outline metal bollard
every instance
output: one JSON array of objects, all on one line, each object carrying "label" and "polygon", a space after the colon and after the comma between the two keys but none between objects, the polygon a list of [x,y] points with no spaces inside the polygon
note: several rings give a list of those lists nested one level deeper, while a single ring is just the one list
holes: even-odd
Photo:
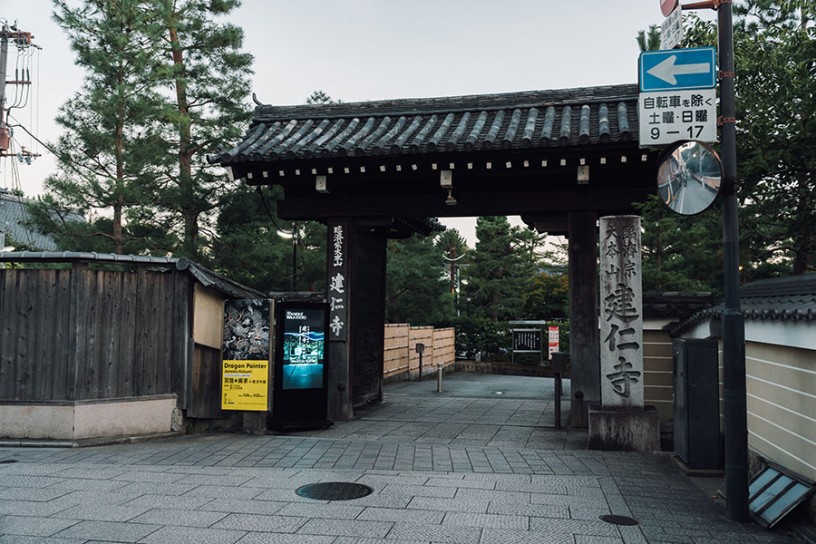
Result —
[{"label": "metal bollard", "polygon": [[442,386],[443,376],[443,369],[441,366],[437,366],[437,390],[438,394],[443,392]]}]

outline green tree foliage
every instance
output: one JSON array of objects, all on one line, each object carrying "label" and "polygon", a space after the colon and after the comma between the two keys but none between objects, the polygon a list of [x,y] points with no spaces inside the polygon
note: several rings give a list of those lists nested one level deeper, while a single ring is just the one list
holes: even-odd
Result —
[{"label": "green tree foliage", "polygon": [[[248,94],[251,56],[240,52],[242,30],[218,21],[240,4],[237,0],[137,0],[69,2],[54,0],[55,18],[68,35],[78,63],[86,72],[84,87],[63,107],[57,121],[66,129],[56,146],[60,170],[46,182],[46,194],[33,212],[38,228],[54,236],[64,249],[124,252],[176,253],[198,258],[205,257],[202,226],[211,223],[209,213],[223,203],[228,193],[222,172],[206,165],[204,155],[239,135],[249,115],[243,101]],[[67,221],[68,216],[80,212],[89,220],[85,223]]]},{"label": "green tree foliage", "polygon": [[263,292],[281,291],[288,290],[291,282],[292,258],[292,242],[280,236],[274,222],[276,218],[271,216],[282,191],[279,187],[272,188],[262,187],[255,188],[244,186],[234,193],[227,204],[221,209],[216,225],[218,234],[213,243],[213,267],[232,279]]},{"label": "green tree foliage", "polygon": [[538,251],[542,242],[542,237],[532,231],[511,226],[506,217],[500,216],[488,216],[477,219],[476,232],[477,242],[469,260],[467,272],[468,283],[466,293],[471,300],[472,315],[486,317],[494,321],[505,321],[519,317],[524,304],[523,294],[528,291],[538,264]]},{"label": "green tree foliage", "polygon": [[453,307],[443,255],[435,246],[433,238],[416,235],[403,240],[388,240],[386,288],[386,321],[390,323],[410,323],[414,325],[441,325],[448,324],[453,316]]},{"label": "green tree foliage", "polygon": [[[143,2],[128,0],[117,2],[86,2],[78,7],[56,0],[54,18],[69,36],[77,64],[87,70],[83,86],[61,109],[56,121],[66,130],[54,147],[60,170],[45,181],[46,194],[32,210],[33,220],[41,231],[54,235],[63,248],[122,253],[126,251],[138,253],[153,247],[156,232],[127,226],[143,216],[145,208],[157,199],[159,168],[154,159],[164,153],[154,114],[161,109],[161,98],[156,90],[157,80],[151,71],[154,63],[153,44],[143,33],[143,29],[154,29],[157,21],[153,11],[143,9]],[[70,222],[66,218],[77,211],[90,219],[87,223]]]},{"label": "green tree foliage", "polygon": [[[816,5],[807,0],[744,0],[734,5],[734,50],[735,54],[740,238],[743,281],[794,273],[800,274],[815,269],[816,234],[812,225],[816,224],[816,175],[816,67]],[[721,259],[721,222],[716,211],[685,219],[663,209],[654,201],[641,208],[644,224],[644,288],[660,290],[702,289],[719,292],[722,284]],[[686,16],[684,47],[717,45],[717,30],[714,24],[692,15]]]},{"label": "green tree foliage", "polygon": [[645,203],[636,205],[641,215],[642,229],[643,290],[660,292],[673,291],[708,291],[718,293],[722,291],[723,277],[721,220],[719,210],[714,208],[694,216],[683,216],[672,211],[655,194]]},{"label": "green tree foliage", "polygon": [[330,95],[321,90],[315,90],[306,100],[306,104],[327,104],[336,103],[340,102],[332,99]]},{"label": "green tree foliage", "polygon": [[252,56],[240,51],[244,35],[240,28],[220,20],[240,5],[240,0],[150,0],[148,7],[160,14],[163,30],[161,36],[155,36],[159,65],[155,67],[172,93],[162,113],[167,143],[174,157],[175,166],[165,172],[167,184],[161,200],[162,208],[181,223],[182,246],[177,253],[196,258],[202,257],[202,226],[210,212],[222,205],[228,195],[221,171],[206,164],[205,156],[219,146],[240,136],[251,113],[244,101],[249,94]]},{"label": "green tree foliage", "polygon": [[638,34],[636,38],[640,51],[651,51],[660,49],[660,28],[656,25],[650,25],[647,31],[642,30],[638,32]]},{"label": "green tree foliage", "polygon": [[541,272],[534,276],[530,289],[522,295],[524,304],[523,309],[523,314],[530,319],[566,319],[569,314],[569,275],[564,271],[554,273],[547,271]]},{"label": "green tree foliage", "polygon": [[325,226],[315,222],[295,223],[285,222],[277,217],[277,203],[282,197],[283,190],[280,186],[252,188],[245,186],[237,190],[220,210],[216,225],[218,234],[213,241],[212,258],[214,268],[232,279],[263,292],[312,291],[322,291],[325,285],[326,233]]},{"label": "green tree foliage", "polygon": [[813,227],[816,222],[816,61],[816,6],[812,1],[798,0],[781,1],[748,0],[736,6],[735,50],[739,171],[741,184],[740,199],[744,209],[743,235],[750,248],[749,275],[760,276],[777,272],[781,262],[786,261],[793,274],[802,274],[816,268],[816,234]]}]

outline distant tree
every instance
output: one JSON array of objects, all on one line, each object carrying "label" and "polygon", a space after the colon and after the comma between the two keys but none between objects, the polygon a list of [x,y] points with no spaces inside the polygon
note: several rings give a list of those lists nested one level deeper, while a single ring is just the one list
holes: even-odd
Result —
[{"label": "distant tree", "polygon": [[[212,243],[212,265],[214,269],[239,282],[263,292],[322,291],[325,285],[325,227],[317,223],[309,222],[295,224],[281,220],[277,215],[277,205],[283,194],[281,186],[243,187],[233,193],[224,206],[220,209],[216,224],[217,235]],[[293,239],[294,231],[299,234]]]},{"label": "distant tree", "polygon": [[390,323],[410,323],[414,325],[437,325],[449,323],[453,315],[452,300],[446,276],[446,266],[441,253],[436,247],[432,237],[415,235],[403,240],[388,240],[386,287],[386,321]]},{"label": "distant tree", "polygon": [[340,102],[332,99],[330,95],[321,90],[315,90],[306,100],[306,104],[328,104]]},{"label": "distant tree", "polygon": [[650,25],[647,31],[642,30],[638,32],[637,38],[636,38],[640,51],[651,51],[660,49],[660,35],[661,37],[660,28],[656,25]]},{"label": "distant tree", "polygon": [[642,236],[643,284],[644,291],[704,291],[721,293],[723,284],[722,237],[719,210],[715,208],[694,216],[682,216],[669,209],[656,194],[645,203],[636,205],[641,215],[643,232]]},{"label": "distant tree", "polygon": [[487,216],[478,218],[476,228],[477,243],[469,259],[467,274],[468,283],[465,295],[470,298],[472,315],[486,317],[494,321],[504,321],[518,317],[523,308],[523,293],[528,292],[538,265],[538,249],[541,244],[541,237],[532,231],[526,230],[511,226],[506,217],[500,216]]},{"label": "distant tree", "polygon": [[449,228],[441,233],[436,237],[435,244],[437,250],[443,257],[447,269],[448,283],[448,287],[455,310],[460,303],[459,296],[462,268],[467,262],[465,259],[468,249],[466,242],[457,229]]},{"label": "distant tree", "polygon": [[523,313],[525,318],[536,319],[564,319],[568,318],[569,296],[569,275],[564,271],[555,273],[549,272],[540,272],[533,278],[531,288],[522,295],[523,303]]},{"label": "distant tree", "polygon": [[276,204],[282,192],[280,188],[259,187],[255,188],[244,186],[233,193],[228,202],[221,208],[216,225],[217,235],[213,241],[212,254],[213,267],[227,276],[243,284],[263,292],[282,291],[288,290],[291,280],[292,246],[291,241],[279,236],[275,223],[277,219],[275,215]]},{"label": "distant tree", "polygon": [[[239,5],[238,0],[121,0],[117,2],[54,0],[55,18],[67,34],[77,57],[76,63],[86,70],[85,86],[63,107],[57,121],[66,129],[55,148],[61,170],[46,181],[46,194],[34,215],[41,228],[73,247],[113,251],[173,253],[198,258],[208,257],[201,239],[202,228],[211,223],[211,211],[221,205],[230,188],[219,169],[207,166],[204,155],[239,135],[250,113],[243,102],[249,92],[250,55],[240,52],[242,30],[217,21]],[[81,213],[90,219],[83,225],[61,220],[73,213]]]}]

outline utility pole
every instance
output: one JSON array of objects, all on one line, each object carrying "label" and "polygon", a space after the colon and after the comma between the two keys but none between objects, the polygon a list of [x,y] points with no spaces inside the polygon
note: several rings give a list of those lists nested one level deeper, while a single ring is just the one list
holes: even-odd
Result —
[{"label": "utility pole", "polygon": [[739,236],[738,225],[736,129],[736,108],[732,0],[709,0],[681,6],[685,9],[717,9],[721,124],[721,152],[723,172],[722,203],[724,258],[724,307],[722,315],[722,330],[724,422],[726,514],[729,519],[742,522],[749,521],[747,404],[746,391],[745,330],[739,291]]},{"label": "utility pole", "polygon": [[[6,107],[6,83],[17,85],[31,85],[30,78],[26,77],[10,81],[6,80],[9,40],[13,41],[19,47],[33,46],[32,42],[33,36],[30,32],[19,31],[14,24],[10,26],[4,21],[0,21],[0,157],[9,156],[9,151],[11,140],[11,131],[9,125],[8,111]],[[30,157],[32,154],[26,151],[22,151],[23,155]]]}]

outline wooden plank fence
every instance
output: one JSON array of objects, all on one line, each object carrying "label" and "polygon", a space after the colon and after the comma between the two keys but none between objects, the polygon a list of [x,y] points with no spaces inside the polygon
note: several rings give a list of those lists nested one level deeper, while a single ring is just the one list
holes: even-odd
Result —
[{"label": "wooden plank fence", "polygon": [[190,279],[174,270],[140,267],[136,270],[91,269],[87,263],[73,263],[70,268],[46,269],[0,269],[0,401],[64,401],[161,395],[177,391],[183,381],[185,345],[190,334],[181,313],[189,298]]},{"label": "wooden plank fence", "polygon": [[419,356],[415,348],[417,343],[425,344],[425,350],[422,357],[423,367],[423,374],[435,371],[438,365],[444,367],[455,363],[455,348],[454,344],[455,330],[451,328],[435,329],[429,326],[421,327],[413,327],[408,324],[386,324],[385,329],[384,378],[392,378],[402,375],[408,376],[419,371]]}]

